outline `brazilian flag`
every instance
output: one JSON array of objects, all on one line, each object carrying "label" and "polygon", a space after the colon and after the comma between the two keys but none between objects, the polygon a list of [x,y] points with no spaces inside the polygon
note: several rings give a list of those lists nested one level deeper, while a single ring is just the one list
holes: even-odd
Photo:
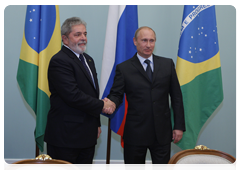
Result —
[{"label": "brazilian flag", "polygon": [[34,132],[35,136],[36,143],[40,150],[43,151],[44,141],[44,136],[47,119],[47,115],[50,108],[50,94],[48,84],[47,74],[49,62],[52,56],[60,50],[61,46],[61,37],[60,26],[59,11],[58,6],[50,5],[45,5],[41,6],[37,5],[29,5],[27,7],[24,31],[19,62],[17,76],[17,80],[22,93],[24,98],[29,105],[36,114],[36,127]]},{"label": "brazilian flag", "polygon": [[202,127],[208,119],[223,101],[223,96],[222,79],[220,58],[219,49],[217,27],[215,11],[215,6],[209,5],[186,5],[184,8],[182,25],[176,69],[182,92],[184,105],[186,126],[186,132],[184,132],[182,140],[177,145],[183,149],[193,149],[197,143],[198,135]]}]

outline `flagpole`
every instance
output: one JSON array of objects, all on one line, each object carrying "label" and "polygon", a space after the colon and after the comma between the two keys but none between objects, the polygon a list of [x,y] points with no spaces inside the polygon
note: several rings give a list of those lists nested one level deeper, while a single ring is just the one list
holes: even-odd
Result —
[{"label": "flagpole", "polygon": [[110,157],[111,143],[111,133],[110,124],[111,120],[109,117],[108,128],[108,132],[107,147],[107,151],[106,164],[110,164]]},{"label": "flagpole", "polygon": [[36,158],[39,154],[39,149],[36,143],[36,151],[35,156]]}]

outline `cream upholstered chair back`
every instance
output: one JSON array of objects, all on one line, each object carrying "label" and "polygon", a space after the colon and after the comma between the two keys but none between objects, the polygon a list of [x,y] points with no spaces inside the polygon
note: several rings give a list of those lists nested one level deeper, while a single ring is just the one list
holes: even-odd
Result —
[{"label": "cream upholstered chair back", "polygon": [[234,157],[226,153],[221,151],[215,150],[210,149],[205,146],[201,145],[197,146],[196,145],[195,149],[190,149],[181,151],[177,153],[170,159],[169,164],[230,164],[235,162],[236,160]]},{"label": "cream upholstered chair back", "polygon": [[78,167],[69,162],[61,160],[52,159],[50,156],[43,154],[44,155],[40,155],[35,159],[29,159],[23,160],[13,163],[5,168],[5,170],[80,170]]}]

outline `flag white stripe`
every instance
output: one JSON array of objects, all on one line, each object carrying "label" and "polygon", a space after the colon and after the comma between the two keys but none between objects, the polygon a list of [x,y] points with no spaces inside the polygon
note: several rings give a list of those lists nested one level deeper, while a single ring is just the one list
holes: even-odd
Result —
[{"label": "flag white stripe", "polygon": [[116,44],[117,38],[117,29],[119,20],[126,6],[127,5],[120,5],[122,6],[116,5],[110,5],[109,8],[107,24],[106,32],[104,49],[102,62],[102,66],[100,84],[100,99],[102,96],[104,91],[111,73],[114,65],[115,59]]}]

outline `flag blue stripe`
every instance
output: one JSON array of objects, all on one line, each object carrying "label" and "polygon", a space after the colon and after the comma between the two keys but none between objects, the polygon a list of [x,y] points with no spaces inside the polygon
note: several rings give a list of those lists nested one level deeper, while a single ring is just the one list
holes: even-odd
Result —
[{"label": "flag blue stripe", "polygon": [[43,5],[41,11],[41,26],[40,37],[41,35],[40,47],[39,51],[41,52],[42,51],[47,47],[50,41],[55,28],[56,20],[56,6],[54,5]]},{"label": "flag blue stripe", "polygon": [[27,9],[25,27],[25,38],[29,46],[38,53],[39,53],[45,49],[48,45],[53,33],[55,27],[56,19],[56,10],[55,5],[45,5],[41,6],[37,5],[28,5]]},{"label": "flag blue stripe", "polygon": [[[186,48],[179,48],[178,56],[181,58],[193,63],[200,63],[207,60],[211,58],[217,54],[219,50],[218,41],[217,31],[217,27],[215,15],[215,10],[214,6],[213,6],[204,10],[198,14],[194,20],[190,23],[189,24],[184,31],[181,36],[180,42],[181,46],[188,47]],[[184,7],[183,21],[194,9],[198,7],[194,5],[188,5]]]},{"label": "flag blue stripe", "polygon": [[133,38],[136,30],[137,30],[138,26],[138,20],[136,15],[137,13],[137,6],[129,6],[127,5],[119,21],[118,27],[117,38],[116,58],[116,63],[118,64],[126,60],[131,58],[136,52],[136,49],[133,42]]}]

